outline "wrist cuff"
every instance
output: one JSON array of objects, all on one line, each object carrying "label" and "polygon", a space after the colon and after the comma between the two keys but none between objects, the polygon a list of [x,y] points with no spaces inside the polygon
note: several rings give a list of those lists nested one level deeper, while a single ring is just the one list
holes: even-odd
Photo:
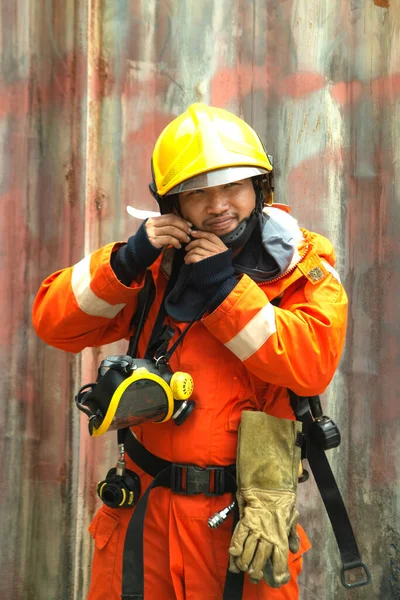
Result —
[{"label": "wrist cuff", "polygon": [[215,286],[220,285],[229,278],[234,276],[234,269],[232,263],[232,250],[230,249],[200,261],[192,265],[191,274],[191,279],[196,287],[201,291],[204,288],[212,288]]},{"label": "wrist cuff", "polygon": [[111,265],[119,280],[126,285],[130,285],[133,279],[135,279],[139,273],[143,271],[152,264],[158,257],[162,250],[152,245],[148,238],[145,227],[145,220],[141,225],[136,233],[128,239],[127,244],[121,247],[112,257]]}]

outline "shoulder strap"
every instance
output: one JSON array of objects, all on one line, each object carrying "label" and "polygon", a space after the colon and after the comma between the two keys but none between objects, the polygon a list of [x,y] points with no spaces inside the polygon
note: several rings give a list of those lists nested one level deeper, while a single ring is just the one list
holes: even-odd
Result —
[{"label": "shoulder strap", "polygon": [[155,286],[151,272],[148,268],[145,273],[145,280],[144,285],[138,296],[138,305],[135,313],[132,318],[130,325],[130,331],[134,331],[130,338],[127,354],[132,357],[136,357],[137,354],[139,338],[150,309],[155,297]]},{"label": "shoulder strap", "polygon": [[145,358],[152,359],[159,345],[159,337],[163,334],[164,322],[166,316],[165,305],[165,300],[171,290],[175,284],[178,276],[180,267],[183,263],[184,254],[178,250],[174,252],[172,259],[171,272],[169,273],[169,277],[161,304],[149,339],[145,353]]},{"label": "shoulder strap", "polygon": [[[366,564],[362,561],[355,537],[344,502],[333,473],[324,451],[318,444],[317,439],[310,434],[314,421],[310,406],[310,400],[320,402],[319,397],[310,398],[298,396],[289,389],[291,404],[297,419],[303,423],[303,431],[305,442],[304,457],[307,459],[323,501],[329,517],[337,543],[342,562],[341,579],[343,586],[347,588],[352,588],[367,585],[371,580],[370,572]],[[350,583],[345,578],[346,572],[358,568],[363,569],[365,577]]]}]

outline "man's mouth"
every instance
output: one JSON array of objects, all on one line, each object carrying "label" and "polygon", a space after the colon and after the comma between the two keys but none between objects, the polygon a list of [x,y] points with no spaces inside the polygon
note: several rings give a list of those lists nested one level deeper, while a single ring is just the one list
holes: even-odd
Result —
[{"label": "man's mouth", "polygon": [[236,217],[231,215],[229,216],[220,217],[215,219],[209,220],[205,223],[206,229],[216,234],[230,230],[234,228],[236,224]]}]

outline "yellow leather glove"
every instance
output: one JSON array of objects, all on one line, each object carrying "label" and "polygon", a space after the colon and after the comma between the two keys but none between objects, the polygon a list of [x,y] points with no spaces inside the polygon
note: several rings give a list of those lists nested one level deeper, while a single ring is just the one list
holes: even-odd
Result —
[{"label": "yellow leather glove", "polygon": [[229,568],[231,572],[247,571],[252,582],[257,583],[263,578],[272,587],[279,587],[290,580],[288,565],[288,551],[297,552],[300,544],[296,531],[298,513],[295,507],[299,466],[301,458],[301,434],[302,424],[298,422],[274,417],[261,412],[243,411],[238,440],[237,463],[239,521],[233,533],[229,550],[230,558]]}]

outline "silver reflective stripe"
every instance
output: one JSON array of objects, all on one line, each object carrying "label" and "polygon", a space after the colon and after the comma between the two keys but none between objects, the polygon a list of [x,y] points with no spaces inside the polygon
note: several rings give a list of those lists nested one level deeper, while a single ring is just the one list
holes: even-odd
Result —
[{"label": "silver reflective stripe", "polygon": [[127,305],[123,304],[112,305],[95,295],[90,286],[91,277],[90,274],[90,266],[91,254],[82,260],[73,267],[71,284],[73,292],[79,307],[82,311],[91,316],[97,316],[112,319]]},{"label": "silver reflective stripe", "polygon": [[245,360],[257,351],[269,338],[272,334],[276,332],[276,326],[275,313],[273,305],[269,303],[259,311],[238,334],[224,345],[235,354],[241,361]]},{"label": "silver reflective stripe", "polygon": [[342,282],[338,273],[326,260],[322,259],[321,260],[322,262],[327,271],[329,271],[335,278],[340,283]]}]

